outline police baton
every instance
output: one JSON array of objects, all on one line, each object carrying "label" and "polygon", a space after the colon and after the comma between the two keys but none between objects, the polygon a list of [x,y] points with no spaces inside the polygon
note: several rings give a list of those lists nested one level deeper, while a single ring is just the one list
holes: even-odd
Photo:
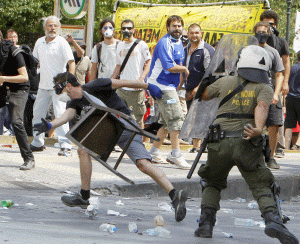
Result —
[{"label": "police baton", "polygon": [[207,136],[206,136],[201,144],[199,151],[195,159],[187,176],[188,179],[190,179],[200,159],[203,152],[204,152],[208,142],[208,133]]}]

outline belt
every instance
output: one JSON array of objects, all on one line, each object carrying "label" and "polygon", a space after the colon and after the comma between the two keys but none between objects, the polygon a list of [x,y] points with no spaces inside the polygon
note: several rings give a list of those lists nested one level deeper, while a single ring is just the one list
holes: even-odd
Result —
[{"label": "belt", "polygon": [[239,138],[243,137],[243,130],[233,131],[228,131],[224,130],[226,131],[221,131],[221,138]]}]

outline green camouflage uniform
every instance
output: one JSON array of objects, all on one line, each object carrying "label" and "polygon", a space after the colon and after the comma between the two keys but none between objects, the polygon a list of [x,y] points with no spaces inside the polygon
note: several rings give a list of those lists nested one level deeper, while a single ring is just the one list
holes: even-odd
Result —
[{"label": "green camouflage uniform", "polygon": [[[263,142],[262,136],[257,137],[250,140],[246,140],[241,137],[227,138],[221,139],[221,142],[208,143],[208,159],[206,164],[201,165],[198,174],[206,181],[206,185],[203,191],[202,196],[201,208],[212,208],[218,210],[220,209],[219,203],[221,196],[221,191],[227,187],[227,178],[229,173],[233,166],[237,166],[242,175],[249,187],[262,212],[277,209],[272,193],[271,186],[274,181],[274,177],[270,170],[265,165],[262,152]],[[257,102],[263,100],[270,106],[273,95],[273,90],[269,85],[249,82],[245,87],[243,91],[238,93],[221,107],[218,111],[217,115],[224,113],[249,114],[254,114],[254,110],[257,105]],[[208,95],[212,98],[219,97],[221,101],[226,95],[230,93],[245,80],[243,78],[234,76],[227,76],[218,80],[207,88]],[[241,118],[237,119],[227,118],[219,118],[214,121],[214,124],[220,124],[222,130],[229,131],[242,131],[245,124],[250,123],[255,127],[254,119],[247,119]]]}]

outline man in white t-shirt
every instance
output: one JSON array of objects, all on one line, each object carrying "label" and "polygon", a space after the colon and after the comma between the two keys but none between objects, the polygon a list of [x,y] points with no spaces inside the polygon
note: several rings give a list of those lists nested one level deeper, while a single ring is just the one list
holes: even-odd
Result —
[{"label": "man in white t-shirt", "polygon": [[[147,45],[144,41],[139,41],[131,53],[129,58],[124,68],[120,74],[120,69],[125,58],[129,50],[137,38],[132,37],[135,31],[134,24],[132,20],[124,20],[121,24],[121,32],[123,36],[124,41],[119,44],[117,48],[117,55],[116,62],[117,64],[113,74],[112,78],[116,78],[119,74],[121,80],[137,80],[144,83],[145,78],[148,74],[150,69],[151,59],[151,55],[149,49]],[[133,112],[132,117],[134,117],[136,121],[139,125],[142,130],[144,127],[143,118],[146,111],[145,101],[146,99],[144,90],[138,90],[131,88],[123,88],[117,90],[117,94],[123,99],[126,104]]]},{"label": "man in white t-shirt", "polygon": [[117,46],[120,40],[115,39],[113,35],[115,26],[113,21],[108,19],[104,19],[100,24],[100,28],[101,40],[97,45],[95,45],[92,51],[92,59],[91,57],[92,67],[91,76],[89,79],[90,81],[94,80],[98,78],[111,78],[111,77],[116,66],[116,52]]},{"label": "man in white t-shirt", "polygon": [[[73,74],[75,73],[75,64],[73,54],[70,46],[66,39],[57,35],[61,25],[59,19],[55,16],[49,16],[44,21],[45,36],[38,39],[34,46],[33,55],[39,60],[40,66],[40,80],[39,87],[33,110],[33,117],[32,124],[40,123],[41,118],[45,118],[49,106],[53,101],[53,106],[55,117],[58,118],[66,111],[66,102],[60,101],[55,93],[53,86],[53,78],[59,73],[66,72],[66,65],[69,64],[69,72]],[[57,128],[56,131],[61,150],[58,153],[59,156],[70,156],[72,145],[69,139],[64,136],[69,130],[68,123],[62,126]],[[44,133],[36,136],[37,132],[34,132],[34,139],[30,146],[32,151],[43,151],[44,147]]]}]

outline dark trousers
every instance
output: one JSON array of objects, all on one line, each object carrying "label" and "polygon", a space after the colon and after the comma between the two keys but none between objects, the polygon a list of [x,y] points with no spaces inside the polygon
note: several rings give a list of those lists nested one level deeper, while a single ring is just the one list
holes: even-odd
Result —
[{"label": "dark trousers", "polygon": [[31,150],[30,149],[30,145],[26,131],[24,125],[24,120],[23,122],[24,115],[24,111],[25,107],[28,97],[28,91],[22,90],[19,90],[15,91],[10,91],[9,101],[8,108],[11,121],[12,125],[16,138],[18,144],[20,149],[21,155],[23,157],[24,161],[32,160],[35,158],[34,157]]},{"label": "dark trousers", "polygon": [[29,95],[28,98],[25,108],[24,113],[24,123],[25,129],[27,133],[28,136],[33,136],[32,120],[33,118],[33,107],[35,100],[35,98],[31,95]]}]

